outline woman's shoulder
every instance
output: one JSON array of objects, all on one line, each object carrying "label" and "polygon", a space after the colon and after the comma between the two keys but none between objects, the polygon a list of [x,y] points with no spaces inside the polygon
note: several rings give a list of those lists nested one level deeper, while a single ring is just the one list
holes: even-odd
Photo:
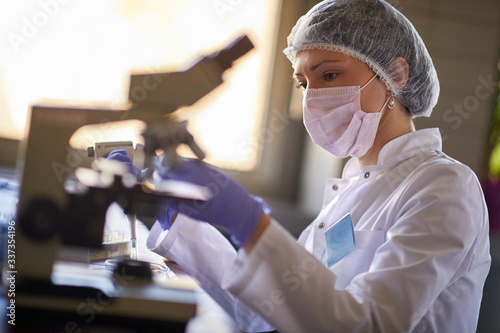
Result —
[{"label": "woman's shoulder", "polygon": [[461,179],[468,178],[466,179],[477,180],[477,177],[475,173],[470,167],[459,161],[449,156],[441,151],[436,151],[431,155],[429,155],[427,159],[420,164],[418,166],[415,170],[418,173],[429,173],[435,176],[460,177]]},{"label": "woman's shoulder", "polygon": [[462,163],[440,151],[437,151],[418,164],[405,180],[407,190],[410,189],[410,192],[418,193],[420,195],[427,193],[433,196],[437,193],[442,193],[443,197],[474,198],[473,201],[481,201],[483,197],[482,192],[482,187],[474,171],[468,166]]}]

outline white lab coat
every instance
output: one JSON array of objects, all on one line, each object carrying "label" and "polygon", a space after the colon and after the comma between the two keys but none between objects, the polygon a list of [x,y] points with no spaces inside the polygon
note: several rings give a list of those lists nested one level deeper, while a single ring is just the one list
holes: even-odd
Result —
[{"label": "white lab coat", "polygon": [[[437,129],[426,129],[407,134],[390,142],[381,150],[377,166],[368,166],[360,170],[354,158],[347,163],[341,179],[328,179],[326,187],[324,205],[320,214],[296,240],[275,221],[268,227],[248,257],[242,249],[238,252],[211,226],[180,215],[171,230],[163,231],[157,223],[151,230],[147,245],[159,254],[176,261],[189,273],[199,280],[204,289],[247,331],[266,331],[274,327],[283,332],[475,332],[483,287],[490,265],[487,211],[479,182],[470,169],[441,152],[441,138]],[[330,267],[327,268],[324,231],[349,212],[354,226],[355,249]]]}]

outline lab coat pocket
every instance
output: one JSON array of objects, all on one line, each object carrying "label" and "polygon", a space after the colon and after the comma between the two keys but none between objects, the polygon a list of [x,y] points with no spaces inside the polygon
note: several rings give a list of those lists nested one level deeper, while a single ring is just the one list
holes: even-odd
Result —
[{"label": "lab coat pocket", "polygon": [[354,249],[342,259],[328,268],[338,277],[335,284],[335,289],[345,289],[350,283],[353,278],[357,275],[368,271],[376,251],[385,241],[385,233],[381,230],[354,230]]}]

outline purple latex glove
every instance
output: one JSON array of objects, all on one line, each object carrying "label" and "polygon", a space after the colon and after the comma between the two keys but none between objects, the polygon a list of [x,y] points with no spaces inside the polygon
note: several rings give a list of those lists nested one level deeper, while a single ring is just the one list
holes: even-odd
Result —
[{"label": "purple latex glove", "polygon": [[128,172],[132,174],[133,174],[136,178],[140,171],[140,170],[137,166],[133,165],[132,160],[127,154],[126,150],[122,149],[118,150],[111,151],[107,156],[106,159],[111,159],[125,163],[127,166]]},{"label": "purple latex glove", "polygon": [[224,228],[229,232],[234,243],[241,246],[249,240],[260,218],[262,212],[269,214],[270,210],[262,199],[251,195],[238,183],[227,175],[196,159],[183,159],[179,168],[166,170],[158,169],[158,174],[164,179],[170,179],[188,182],[207,187],[212,191],[212,198],[207,201],[198,201],[174,198],[168,200],[165,209],[164,220],[160,222],[164,228],[168,228],[174,211],[198,220],[207,222],[213,225]]},{"label": "purple latex glove", "polygon": [[161,211],[157,219],[161,226],[163,230],[165,230],[169,229],[172,225],[172,220],[174,216],[173,215],[178,213],[179,212],[173,209],[172,209],[167,206],[165,206]]}]

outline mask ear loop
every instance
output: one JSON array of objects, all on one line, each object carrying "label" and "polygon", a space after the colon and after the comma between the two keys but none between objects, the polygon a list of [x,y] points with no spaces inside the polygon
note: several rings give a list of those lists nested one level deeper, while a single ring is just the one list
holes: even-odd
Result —
[{"label": "mask ear loop", "polygon": [[375,74],[367,83],[363,85],[360,89],[361,90],[364,88],[370,83],[377,77],[377,74]]}]

